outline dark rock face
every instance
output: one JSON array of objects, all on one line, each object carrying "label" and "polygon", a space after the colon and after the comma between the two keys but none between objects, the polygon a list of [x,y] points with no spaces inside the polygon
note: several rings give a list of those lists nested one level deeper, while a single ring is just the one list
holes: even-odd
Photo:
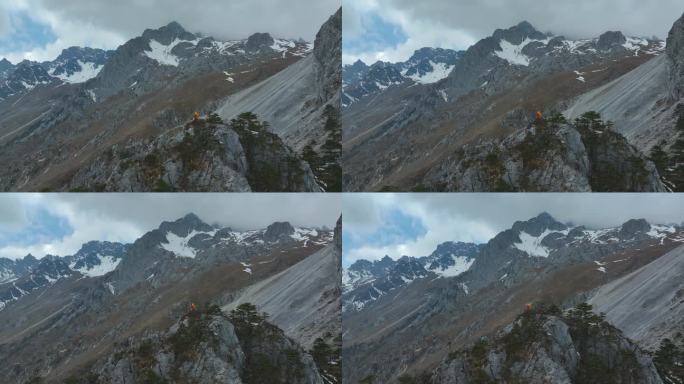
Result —
[{"label": "dark rock face", "polygon": [[677,101],[684,97],[684,14],[674,24],[668,35],[666,48],[667,58],[670,65],[670,80],[668,85],[669,87],[670,99]]},{"label": "dark rock face", "polygon": [[513,230],[518,232],[523,231],[533,236],[540,236],[544,231],[548,230],[561,231],[567,228],[567,226],[555,220],[550,214],[543,212],[534,218],[523,222],[518,221],[513,224],[512,229]]},{"label": "dark rock face", "polygon": [[337,221],[336,224],[334,231],[334,242],[338,249],[341,250],[342,248],[342,216],[340,216]]},{"label": "dark rock face", "polygon": [[342,74],[341,64],[342,50],[341,44],[342,36],[342,23],[341,8],[325,22],[317,34],[314,43],[314,49],[313,53],[316,60],[316,83],[319,87],[319,93],[318,98],[320,102],[324,102],[334,97],[337,98],[341,90]]},{"label": "dark rock face", "polygon": [[651,225],[644,219],[631,219],[623,224],[620,230],[619,234],[620,238],[625,239],[630,239],[634,237],[639,234],[643,234],[647,232],[651,229]]},{"label": "dark rock face", "polygon": [[264,240],[270,242],[275,242],[287,237],[291,236],[295,231],[291,224],[288,222],[275,222],[267,227],[266,231],[264,234]]},{"label": "dark rock face", "polygon": [[213,230],[212,227],[204,222],[197,216],[193,213],[189,213],[183,217],[173,222],[164,222],[160,225],[159,230],[164,233],[170,232],[175,234],[180,237],[185,237],[193,231],[200,231],[209,232]]},{"label": "dark rock face", "polygon": [[13,64],[6,59],[3,58],[0,62],[0,79],[3,79],[7,77],[7,76],[15,67]]},{"label": "dark rock face", "polygon": [[47,71],[38,63],[27,61],[25,60],[18,64],[7,76],[3,85],[0,85],[0,100],[36,87],[36,86],[49,84],[57,81],[56,79],[49,75]]},{"label": "dark rock face", "polygon": [[528,21],[523,21],[517,25],[505,30],[501,29],[497,29],[492,36],[496,41],[505,40],[515,45],[521,44],[525,39],[538,40],[542,40],[546,38],[546,35],[536,30]]},{"label": "dark rock face", "polygon": [[256,52],[264,50],[269,48],[274,42],[274,40],[269,33],[256,33],[248,37],[246,44],[246,48],[248,52]]},{"label": "dark rock face", "polygon": [[347,65],[343,67],[342,76],[343,84],[346,88],[346,86],[360,80],[367,72],[369,67],[365,63],[360,60],[358,60],[351,65]]},{"label": "dark rock face", "polygon": [[598,40],[597,44],[597,48],[602,51],[608,51],[612,49],[616,49],[626,43],[626,38],[621,32],[617,31],[608,31],[601,35]]},{"label": "dark rock face", "polygon": [[175,39],[184,40],[193,40],[197,37],[193,34],[188,32],[178,23],[174,21],[165,26],[155,30],[149,29],[145,30],[142,35],[142,38],[154,40],[164,45],[170,45]]}]

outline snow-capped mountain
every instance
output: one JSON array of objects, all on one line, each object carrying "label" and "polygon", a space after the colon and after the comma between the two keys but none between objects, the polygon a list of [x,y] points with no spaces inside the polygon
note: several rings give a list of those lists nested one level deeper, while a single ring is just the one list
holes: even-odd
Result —
[{"label": "snow-capped mountain", "polygon": [[64,50],[54,61],[41,63],[51,76],[56,77],[66,83],[82,83],[96,76],[110,57],[113,52],[104,50],[85,47],[71,47]]},{"label": "snow-capped mountain", "polygon": [[13,281],[26,274],[38,263],[38,259],[30,254],[21,259],[15,260],[4,258],[0,258],[0,284],[1,284]]},{"label": "snow-capped mountain", "polygon": [[[126,45],[126,55],[137,54],[159,65],[177,67],[185,65],[196,70],[198,65],[205,67],[227,65],[222,63],[239,61],[241,56],[253,58],[260,56],[279,54],[284,58],[289,55],[302,57],[310,54],[313,48],[311,44],[303,41],[273,38],[268,33],[257,33],[244,40],[222,41],[188,32],[177,22],[173,22],[156,30],[148,29],[140,37],[133,39],[136,43]],[[74,84],[83,83],[98,76],[112,56],[116,56],[115,61],[122,60],[120,48],[115,51],[110,51],[87,47],[71,47],[63,50],[56,59],[40,63],[27,61],[14,65],[5,59],[0,62],[0,80],[4,80],[0,90],[0,100],[29,91],[40,85],[69,83]],[[137,67],[135,72],[139,72],[143,68]]]},{"label": "snow-capped mountain", "polygon": [[479,244],[459,242],[446,242],[439,245],[429,256],[417,257],[404,256],[395,261],[388,256],[376,261],[358,260],[343,271],[342,280],[344,296],[343,303],[345,310],[360,310],[369,303],[394,290],[408,285],[417,279],[430,278],[446,278],[459,276],[469,270],[483,245]]},{"label": "snow-capped mountain", "polygon": [[[251,257],[272,252],[283,253],[295,250],[317,249],[331,243],[334,235],[331,229],[293,227],[289,222],[277,222],[258,230],[236,231],[230,228],[215,227],[207,224],[194,214],[189,214],[175,221],[161,223],[159,228],[145,234],[133,244],[126,244],[103,241],[91,241],[86,243],[73,255],[61,257],[52,255],[39,259],[29,255],[20,260],[0,259],[0,302],[3,308],[10,302],[15,301],[37,289],[45,288],[63,279],[76,278],[102,279],[112,292],[117,292],[142,281],[160,280],[176,273],[179,265],[201,269],[218,262],[242,262],[248,264]],[[244,273],[251,273],[248,267]]]},{"label": "snow-capped mountain", "polygon": [[14,65],[5,59],[0,60],[0,100],[16,95],[28,92],[39,86],[59,85],[65,83],[75,84],[84,82],[95,77],[105,64],[112,52],[93,48],[71,47],[63,50],[59,56],[53,61],[46,61],[41,63],[25,60],[16,65]]},{"label": "snow-capped mountain", "polygon": [[36,87],[41,86],[60,83],[60,80],[49,75],[47,71],[41,64],[25,60],[18,64],[13,68],[6,72],[6,77],[0,80],[0,100],[4,100],[8,97],[30,91]]},{"label": "snow-capped mountain", "polygon": [[[460,345],[475,342],[485,335],[491,335],[503,329],[530,303],[554,303],[563,308],[572,306],[594,295],[595,289],[600,289],[593,300],[601,306],[600,311],[610,313],[611,323],[619,324],[630,337],[650,335],[667,336],[682,330],[676,314],[682,310],[676,271],[662,271],[663,264],[677,269],[683,264],[676,261],[684,248],[684,226],[669,224],[651,224],[643,219],[631,219],[619,226],[606,228],[591,228],[558,221],[546,212],[528,220],[515,222],[510,228],[499,233],[484,245],[466,247],[475,254],[467,270],[457,276],[441,278],[435,273],[422,267],[423,273],[416,273],[420,258],[403,258],[403,265],[380,277],[372,276],[368,267],[379,262],[358,261],[354,267],[355,276],[362,275],[365,280],[357,280],[355,286],[348,285],[343,294],[344,355],[355,370],[344,370],[353,381],[373,374],[384,382],[407,371],[416,371],[426,361],[443,362]],[[440,245],[434,254],[451,255],[454,243]],[[652,328],[647,331],[630,319],[641,319]],[[657,312],[662,320],[654,321],[649,311]],[[648,345],[658,345],[660,340],[647,340]]]},{"label": "snow-capped mountain", "polygon": [[[128,375],[104,367],[113,359],[120,359],[130,342],[142,343],[155,339],[154,332],[164,331],[175,322],[168,336],[182,332],[188,321],[192,322],[191,303],[197,303],[196,313],[223,321],[222,341],[231,341],[217,349],[248,350],[242,342],[250,342],[252,351],[255,339],[247,337],[227,321],[234,301],[250,302],[269,314],[268,322],[281,328],[269,327],[269,334],[275,331],[286,344],[287,358],[290,362],[294,350],[307,357],[314,382],[325,382],[316,375],[326,373],[326,366],[314,362],[308,353],[322,338],[329,344],[340,335],[340,305],[339,266],[341,254],[339,221],[336,240],[331,229],[296,227],[286,222],[277,222],[265,228],[241,231],[206,223],[193,213],[175,220],[164,222],[129,245],[100,242],[87,242],[75,255],[67,257],[46,256],[26,276],[0,286],[0,334],[3,340],[0,356],[5,364],[0,369],[0,375],[23,382],[36,375],[52,378],[56,370],[67,372],[67,376],[80,375],[86,370],[95,376],[117,380]],[[102,261],[101,255],[117,255],[123,248],[127,249],[114,270],[106,275],[89,277],[68,267],[69,263]],[[226,374],[225,363],[205,365],[206,359],[200,355],[197,367],[181,381],[212,382]],[[229,356],[226,361],[235,365],[238,379],[249,376],[249,363]],[[277,381],[292,383],[307,382],[298,372]],[[199,354],[209,351],[208,357],[214,354],[203,340],[197,350]],[[179,380],[174,368],[167,370],[166,381]],[[103,353],[93,354],[92,345],[96,345]],[[274,375],[268,372],[268,378],[256,382],[269,382]],[[273,346],[273,338],[263,345]],[[341,382],[338,376],[330,382]]]},{"label": "snow-capped mountain", "polygon": [[32,291],[47,287],[57,282],[61,279],[76,276],[80,276],[80,274],[70,269],[64,259],[59,257],[48,255],[41,259],[24,275],[4,284],[0,284],[0,310],[5,309],[9,303],[19,300],[24,296],[32,293]]},{"label": "snow-capped mountain", "polygon": [[[346,73],[343,94],[345,108],[347,145],[345,151],[348,190],[413,189],[441,191],[493,190],[498,189],[545,191],[562,184],[568,190],[581,191],[587,189],[581,178],[557,173],[541,180],[554,179],[549,185],[527,177],[528,185],[517,185],[518,174],[534,174],[533,170],[513,165],[506,152],[500,158],[506,173],[501,180],[514,180],[512,185],[504,187],[497,177],[498,167],[493,167],[492,184],[481,185],[481,180],[490,180],[481,174],[489,170],[469,153],[486,153],[486,149],[473,147],[477,144],[516,148],[522,130],[534,122],[535,112],[540,111],[544,116],[563,107],[585,92],[608,83],[665,52],[666,43],[657,39],[627,36],[617,31],[606,32],[597,37],[578,40],[539,31],[526,21],[506,29],[498,29],[462,52],[434,82],[417,86],[416,82],[401,80],[402,71],[385,63],[378,63],[365,67],[359,63],[344,67]],[[645,185],[630,185],[616,189],[659,191],[665,189],[652,172]],[[554,165],[544,158],[542,170],[558,167],[579,168],[571,164]],[[643,93],[652,97],[654,93],[651,80],[643,80],[651,88]],[[599,103],[596,108],[607,105],[617,109],[621,102]],[[626,130],[638,130],[642,123],[632,122]],[[615,100],[625,93],[627,88],[616,88]],[[638,170],[648,172],[655,168],[644,159],[646,166]],[[643,111],[656,110],[650,102],[644,102]],[[573,118],[592,109],[577,108]],[[628,121],[632,107],[623,107]],[[462,170],[458,164],[471,165],[473,169]],[[553,156],[565,164],[573,160]],[[643,133],[630,132],[635,138]],[[616,130],[622,134],[621,128],[616,124]],[[416,174],[424,175],[416,181]]]},{"label": "snow-capped mountain", "polygon": [[561,266],[579,262],[595,261],[597,272],[606,273],[610,267],[601,262],[601,257],[607,253],[630,248],[645,241],[663,245],[664,241],[684,243],[684,229],[676,225],[652,225],[643,219],[629,220],[621,226],[612,228],[592,229],[560,223],[546,212],[526,221],[515,222],[511,228],[500,233],[486,244],[478,244],[458,242],[446,242],[439,245],[431,255],[420,257],[403,257],[395,261],[387,256],[377,261],[359,260],[343,271],[343,310],[360,310],[379,298],[396,289],[407,286],[417,279],[428,279],[461,277],[470,270],[467,280],[459,281],[459,289],[466,293],[495,281],[511,283],[517,279],[524,279],[523,270],[531,265],[550,264]]},{"label": "snow-capped mountain", "polygon": [[[256,33],[243,39],[226,41],[188,31],[175,21],[154,30],[149,28],[112,51],[73,47],[66,50],[53,61],[42,63],[25,62],[15,66],[8,62],[0,62],[0,112],[8,118],[0,128],[0,139],[7,148],[0,156],[20,166],[1,169],[0,190],[135,190],[232,191],[265,190],[310,191],[328,187],[338,189],[339,182],[332,183],[330,172],[338,179],[334,160],[312,166],[303,158],[303,147],[315,140],[314,150],[319,154],[337,151],[336,147],[323,147],[329,137],[336,141],[337,135],[325,123],[337,117],[341,67],[341,11],[321,26],[314,43],[276,37],[266,33]],[[204,158],[177,159],[184,136],[193,137],[193,130],[186,129],[195,112],[200,112],[201,122],[212,126],[214,146],[201,145],[207,151],[192,151]],[[254,112],[267,140],[253,140],[232,126],[231,121],[245,112]],[[158,158],[162,164],[174,164],[173,168],[149,171],[149,164],[138,164],[138,160]],[[68,178],[53,179],[47,168],[63,167],[70,169]],[[18,173],[25,173],[31,179],[20,186]],[[207,162],[209,168],[200,170],[198,162]],[[221,119],[206,121],[215,112]],[[64,157],[64,151],[71,151],[75,156]],[[277,174],[267,180],[264,172]],[[260,163],[270,168],[261,172]],[[267,143],[278,150],[265,149]],[[125,168],[116,164],[125,160]],[[33,184],[52,184],[40,187]]]},{"label": "snow-capped mountain", "polygon": [[482,246],[481,244],[458,242],[446,242],[438,245],[434,252],[430,255],[421,259],[426,269],[435,273],[440,276],[447,277],[452,277],[457,276],[468,270],[474,261]]},{"label": "snow-capped mountain", "polygon": [[439,81],[446,77],[454,67],[456,62],[462,57],[463,52],[446,49],[425,47],[415,51],[413,55],[405,62],[391,63],[379,61],[368,66],[360,60],[351,65],[344,65],[343,70],[343,94],[342,103],[345,108],[356,101],[369,95],[381,92],[392,86],[420,84],[431,84]]},{"label": "snow-capped mountain", "polygon": [[86,276],[92,277],[104,275],[114,270],[126,253],[130,245],[103,241],[91,241],[84,244],[78,252],[71,256],[65,257],[70,269],[77,271]]},{"label": "snow-capped mountain", "polygon": [[176,22],[172,22],[158,29],[147,29],[139,36],[130,40],[115,50],[94,81],[88,88],[94,93],[97,100],[101,100],[121,91],[129,89],[138,92],[150,91],[165,84],[170,75],[181,75],[177,81],[186,79],[191,76],[212,72],[226,72],[225,81],[235,84],[237,76],[242,76],[250,70],[244,69],[237,73],[232,73],[231,69],[263,60],[275,58],[283,59],[294,56],[302,57],[311,53],[312,45],[306,42],[273,38],[269,33],[256,33],[243,40],[223,41],[217,40],[212,37],[189,32]]}]

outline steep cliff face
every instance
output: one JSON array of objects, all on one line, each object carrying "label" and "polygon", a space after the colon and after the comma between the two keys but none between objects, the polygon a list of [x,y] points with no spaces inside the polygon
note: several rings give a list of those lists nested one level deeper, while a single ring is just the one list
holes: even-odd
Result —
[{"label": "steep cliff face", "polygon": [[532,123],[502,140],[489,140],[473,145],[466,145],[425,176],[423,184],[415,187],[438,190],[467,191],[622,191],[661,192],[666,190],[653,163],[649,160],[608,124],[601,121],[599,115],[594,113],[584,115],[570,124],[561,115],[543,122]]},{"label": "steep cliff face", "polygon": [[226,316],[216,307],[199,309],[184,316],[167,333],[153,333],[141,338],[132,338],[116,351],[90,371],[90,376],[97,377],[96,383],[131,384],[156,382],[239,383],[265,383],[324,384],[313,358],[293,341],[285,336],[282,330],[266,321],[264,315],[255,312],[252,307],[244,306]]},{"label": "steep cliff face", "polygon": [[261,123],[252,115],[246,115],[229,124],[202,120],[169,131],[151,140],[132,140],[122,146],[115,146],[101,156],[88,167],[78,172],[64,189],[70,190],[109,191],[230,191],[240,192],[249,191],[319,191],[311,169],[299,156],[286,146],[278,136],[267,131],[265,123]]},{"label": "steep cliff face", "polygon": [[684,98],[684,14],[674,24],[668,35],[666,52],[670,68],[670,73],[668,86],[669,90],[670,98],[677,101]]},{"label": "steep cliff face", "polygon": [[341,146],[341,126],[339,122],[341,75],[341,8],[321,26],[314,43],[313,53],[282,71],[256,84],[228,97],[219,105],[218,114],[225,119],[230,119],[246,111],[251,111],[261,116],[272,124],[270,130],[280,136],[286,144],[304,156],[306,155],[322,188],[327,191],[341,191],[341,170],[340,166]]},{"label": "steep cliff face", "polygon": [[321,104],[327,103],[330,99],[335,104],[339,106],[342,73],[341,63],[342,49],[341,45],[342,35],[342,13],[340,8],[321,28],[317,34],[314,44],[314,48],[313,52],[315,60],[316,83],[318,87],[318,99]]},{"label": "steep cliff face", "polygon": [[452,352],[435,371],[430,380],[433,384],[508,383],[524,382],[531,383],[662,383],[650,356],[641,350],[618,330],[605,322],[601,316],[592,314],[590,306],[580,305],[566,314],[562,314],[559,310],[548,310],[544,313],[527,313],[522,315],[502,333],[490,339],[482,339],[469,349]]}]

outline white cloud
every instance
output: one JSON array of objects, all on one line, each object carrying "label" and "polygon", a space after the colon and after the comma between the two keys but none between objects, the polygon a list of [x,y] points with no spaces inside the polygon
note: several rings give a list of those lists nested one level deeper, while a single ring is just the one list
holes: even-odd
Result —
[{"label": "white cloud", "polygon": [[10,22],[9,15],[7,11],[4,7],[0,6],[0,38],[8,34],[10,30]]},{"label": "white cloud", "polygon": [[394,6],[390,0],[376,0],[368,2],[361,0],[347,0],[343,9],[344,19],[343,38],[353,39],[361,37],[368,32],[362,21],[363,16],[369,13],[375,13],[386,22],[398,26],[407,37],[406,41],[394,47],[385,47],[371,52],[356,52],[349,50],[343,52],[343,64],[350,64],[359,59],[366,63],[371,64],[377,61],[396,62],[407,60],[415,50],[425,47],[447,48],[460,50],[465,49],[477,41],[473,35],[464,30],[427,18],[415,18],[404,10]]}]

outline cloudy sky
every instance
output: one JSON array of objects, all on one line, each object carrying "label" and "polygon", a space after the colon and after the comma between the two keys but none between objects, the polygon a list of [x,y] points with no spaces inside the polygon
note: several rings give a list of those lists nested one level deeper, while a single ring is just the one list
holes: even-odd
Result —
[{"label": "cloudy sky", "polygon": [[573,38],[595,37],[608,30],[620,30],[629,35],[665,38],[674,21],[684,12],[684,3],[680,0],[495,0],[428,0],[424,1],[406,0],[343,0],[343,63],[348,64],[360,59],[369,64],[379,60],[394,62],[406,60],[416,49],[427,46],[457,49],[465,49],[498,28],[507,28],[525,20],[544,32],[551,32]]},{"label": "cloudy sky", "polygon": [[559,221],[594,228],[603,228],[617,226],[632,218],[644,218],[653,223],[667,224],[684,222],[684,194],[581,194],[555,193],[471,194],[460,193],[456,194],[344,194],[343,199],[343,264],[347,266],[359,259],[377,260],[385,255],[395,258],[405,255],[422,256],[428,255],[443,241],[457,241],[485,243],[500,231],[510,228],[515,221],[529,219],[546,210]]},{"label": "cloudy sky", "polygon": [[234,194],[187,193],[181,194],[37,194],[24,193],[20,194],[0,194],[0,257],[19,258],[29,253],[37,257],[52,254],[63,256],[75,253],[83,243],[92,240],[132,242],[146,232],[159,226],[162,221],[173,221],[191,212],[196,214],[207,223],[228,226],[236,230],[243,230],[263,228],[275,221],[288,221],[297,226],[318,227],[325,226],[333,228],[341,211],[341,196],[336,194]]},{"label": "cloudy sky", "polygon": [[24,59],[41,61],[54,59],[63,49],[72,46],[87,46],[108,49],[113,49],[131,38],[140,35],[145,28],[157,28],[175,20],[192,32],[199,32],[220,39],[237,39],[244,38],[256,32],[268,32],[277,37],[288,38],[303,38],[311,42],[321,25],[340,7],[340,0],[200,0],[194,1],[176,0],[0,0],[0,58],[5,57],[15,63]]}]

